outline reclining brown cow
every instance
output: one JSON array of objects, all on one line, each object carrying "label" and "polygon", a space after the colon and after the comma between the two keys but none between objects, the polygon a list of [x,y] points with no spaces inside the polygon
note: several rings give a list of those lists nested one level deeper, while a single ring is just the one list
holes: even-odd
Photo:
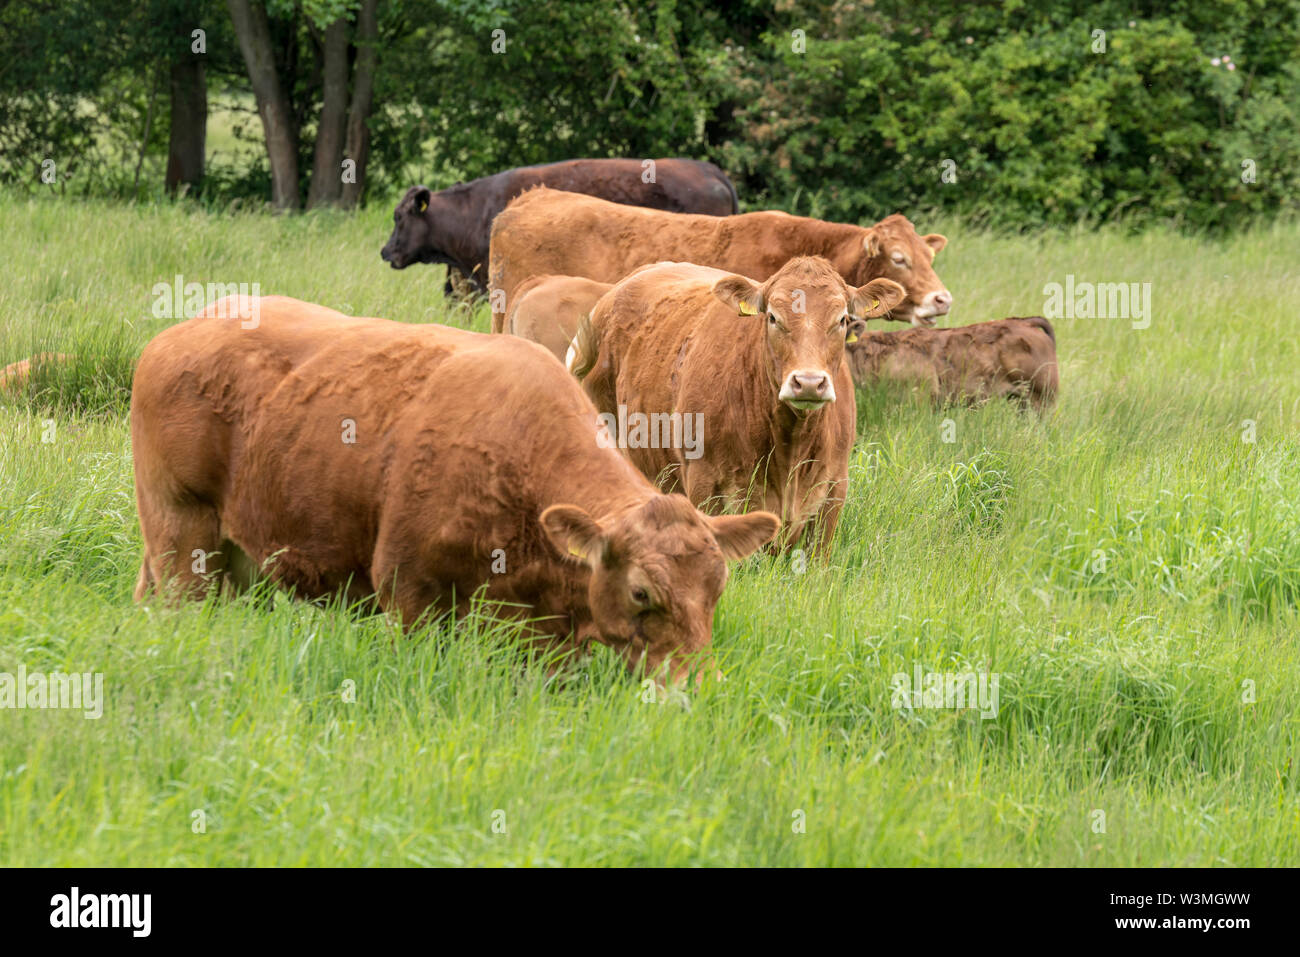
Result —
[{"label": "reclining brown cow", "polygon": [[131,408],[136,494],[145,548],[136,594],[139,599],[157,589],[200,598],[215,582],[237,592],[260,570],[304,599],[341,595],[354,602],[370,597],[410,628],[430,614],[465,612],[476,593],[497,614],[528,617],[538,638],[572,649],[596,639],[624,655],[629,668],[657,672],[668,659],[674,679],[686,674],[686,658],[709,649],[714,609],[728,575],[725,560],[742,558],[773,537],[780,524],[773,514],[706,517],[682,497],[660,494],[616,449],[601,447],[596,411],[576,381],[539,346],[440,326],[343,317],[286,297],[259,299],[260,317],[251,329],[221,303],[159,334],[145,347],[135,374]]},{"label": "reclining brown cow", "polygon": [[1026,404],[1041,412],[1052,405],[1059,387],[1059,373],[1053,328],[1047,319],[1036,317],[1016,317],[945,329],[910,329],[894,331],[866,331],[864,322],[852,325],[848,355],[854,380],[860,385],[875,381],[894,381],[922,387],[938,404],[957,401],[980,402],[996,397],[1016,400],[1024,408]]},{"label": "reclining brown cow", "polygon": [[755,212],[720,218],[667,213],[610,203],[591,197],[538,187],[514,199],[492,224],[489,296],[493,307],[492,332],[501,332],[519,286],[530,277],[545,274],[579,276],[606,283],[618,282],[638,267],[663,261],[691,262],[766,281],[793,256],[825,257],[850,286],[861,286],[876,278],[889,278],[904,287],[906,297],[886,318],[927,326],[948,312],[953,298],[934,272],[931,261],[947,242],[942,234],[919,236],[911,223],[901,215],[892,215],[871,227],[826,222],[774,211]]},{"label": "reclining brown cow", "polygon": [[726,174],[713,163],[687,159],[666,158],[654,160],[653,176],[647,176],[647,160],[612,158],[608,159],[579,159],[512,169],[434,192],[425,186],[411,186],[394,211],[394,230],[381,252],[381,258],[397,270],[415,263],[444,263],[461,273],[477,291],[483,291],[491,224],[511,199],[528,189],[538,186],[597,196],[617,204],[626,204],[676,212],[725,217],[738,211],[736,191]]},{"label": "reclining brown cow", "polygon": [[876,279],[859,288],[850,287],[825,259],[802,256],[790,261],[764,283],[705,266],[670,262],[644,267],[622,281],[599,300],[575,343],[574,371],[635,465],[667,491],[682,488],[696,506],[740,504],[779,513],[786,527],[781,544],[790,547],[811,527],[810,545],[818,554],[828,550],[847,489],[849,455],[855,436],[856,408],[851,377],[844,356],[849,316],[879,316],[903,299],[904,289],[889,279]]},{"label": "reclining brown cow", "polygon": [[39,353],[28,358],[11,363],[0,369],[0,391],[15,392],[24,388],[30,379],[34,368],[44,366],[65,365],[73,361],[72,355],[61,353]]}]

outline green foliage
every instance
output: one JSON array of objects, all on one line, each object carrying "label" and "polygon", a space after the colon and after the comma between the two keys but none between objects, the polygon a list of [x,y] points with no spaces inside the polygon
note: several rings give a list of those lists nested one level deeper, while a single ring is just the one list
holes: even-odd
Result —
[{"label": "green foliage", "polygon": [[[1055,4],[1047,12],[1029,4],[794,3],[781,12],[781,27],[765,32],[761,51],[745,51],[736,70],[743,133],[720,146],[725,166],[745,178],[749,202],[789,202],[822,217],[861,221],[895,210],[955,210],[1002,225],[1156,219],[1202,229],[1240,223],[1258,211],[1295,208],[1300,187],[1300,128],[1284,119],[1300,110],[1300,84],[1293,52],[1300,47],[1300,4],[1253,2],[1214,6],[1214,17],[1192,15],[1204,5],[1176,3],[1146,15],[1127,3]],[[795,29],[805,30],[807,52],[795,52]],[[1243,182],[1245,162],[1253,163],[1254,183]]]},{"label": "green foliage", "polygon": [[[945,210],[1000,227],[1158,221],[1190,229],[1221,229],[1297,206],[1300,189],[1300,0],[1055,3],[877,0],[784,0],[777,5],[670,0],[652,5],[502,0],[385,0],[379,6],[380,42],[368,192],[386,200],[417,180],[439,186],[521,165],[585,156],[688,156],[716,161],[733,175],[746,208],[776,207],[837,220],[869,221],[898,210],[917,216]],[[209,31],[210,81],[238,100],[249,88],[223,4],[157,0],[141,5],[74,0],[72,5],[23,0],[0,9],[0,179],[35,186],[39,158],[54,154],[81,194],[139,194],[133,174],[143,147],[146,183],[160,179],[166,148],[165,67],[197,22]],[[319,104],[319,42],[322,25],[357,8],[356,0],[274,0],[268,4],[276,53],[301,138],[300,169],[308,169]],[[245,169],[217,168],[207,201],[267,198],[265,161]],[[151,137],[141,135],[152,103],[158,116]],[[245,131],[250,142],[261,142],[256,122]]]}]

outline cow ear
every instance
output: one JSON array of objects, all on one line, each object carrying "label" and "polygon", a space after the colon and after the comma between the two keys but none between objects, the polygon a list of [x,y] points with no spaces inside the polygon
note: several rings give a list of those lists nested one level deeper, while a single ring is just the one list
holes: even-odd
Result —
[{"label": "cow ear", "polygon": [[737,275],[731,275],[719,280],[713,287],[713,292],[716,297],[742,315],[754,315],[764,310],[765,304],[761,289],[747,278]]},{"label": "cow ear", "polygon": [[947,240],[944,235],[935,233],[927,235],[921,238],[931,250],[931,259],[946,246]]},{"label": "cow ear", "polygon": [[851,344],[857,342],[866,333],[866,320],[859,317],[851,317],[846,332],[846,344]]},{"label": "cow ear", "polygon": [[775,536],[780,527],[780,519],[775,514],[764,511],[755,511],[740,515],[724,515],[705,518],[725,558],[729,560],[739,560],[749,555]]},{"label": "cow ear", "polygon": [[604,552],[605,534],[601,525],[580,507],[572,505],[554,505],[541,512],[540,522],[549,540],[561,554],[595,567]]},{"label": "cow ear", "polygon": [[425,187],[420,187],[417,191],[413,199],[417,212],[424,213],[428,208],[431,196],[431,191]]},{"label": "cow ear", "polygon": [[852,291],[848,312],[855,318],[874,318],[882,315],[904,300],[906,293],[904,288],[895,281],[883,278],[877,278]]},{"label": "cow ear", "polygon": [[864,248],[868,257],[875,258],[882,254],[882,244],[877,227],[869,227],[863,241]]}]

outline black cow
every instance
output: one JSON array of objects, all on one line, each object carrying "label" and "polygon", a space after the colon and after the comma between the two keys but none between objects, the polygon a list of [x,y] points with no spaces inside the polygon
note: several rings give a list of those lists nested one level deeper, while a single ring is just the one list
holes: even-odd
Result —
[{"label": "black cow", "polygon": [[414,263],[443,263],[460,271],[478,291],[483,292],[492,219],[517,195],[537,185],[596,196],[614,202],[669,211],[724,216],[738,212],[737,192],[725,173],[713,163],[684,159],[583,159],[512,169],[435,192],[424,186],[411,187],[395,209],[393,232],[380,254],[396,270]]}]

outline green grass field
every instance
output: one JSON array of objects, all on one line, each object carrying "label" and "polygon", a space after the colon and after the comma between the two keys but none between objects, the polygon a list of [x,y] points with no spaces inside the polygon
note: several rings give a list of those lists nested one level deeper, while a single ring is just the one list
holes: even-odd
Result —
[{"label": "green grass field", "polygon": [[[40,373],[25,393],[0,398],[0,671],[102,671],[107,702],[98,721],[69,710],[0,710],[0,865],[1294,865],[1300,862],[1300,716],[1300,355],[1294,331],[1300,225],[1276,225],[1221,242],[1163,234],[1082,233],[1000,238],[932,222],[952,240],[935,264],[956,298],[951,324],[1043,311],[1046,281],[1151,281],[1154,319],[1146,330],[1118,318],[1056,321],[1063,384],[1057,413],[1042,422],[1003,406],[937,412],[911,395],[863,393],[851,495],[828,568],[763,556],[737,566],[719,609],[715,641],[727,679],[685,699],[653,704],[604,649],[557,681],[520,652],[512,628],[481,620],[404,639],[385,622],[278,600],[270,611],[249,600],[174,608],[135,606],[130,595],[141,557],[125,414],[133,359],[166,321],[151,316],[152,285],[174,279],[249,283],[358,314],[486,327],[486,312],[443,303],[441,269],[390,270],[378,259],[392,211],[382,204],[360,215],[217,216],[180,208],[24,200],[0,194],[0,250],[8,267],[0,292],[0,365],[45,350],[74,354],[74,366]],[[1000,675],[997,717],[954,709],[893,709],[891,676],[922,670]]]}]

